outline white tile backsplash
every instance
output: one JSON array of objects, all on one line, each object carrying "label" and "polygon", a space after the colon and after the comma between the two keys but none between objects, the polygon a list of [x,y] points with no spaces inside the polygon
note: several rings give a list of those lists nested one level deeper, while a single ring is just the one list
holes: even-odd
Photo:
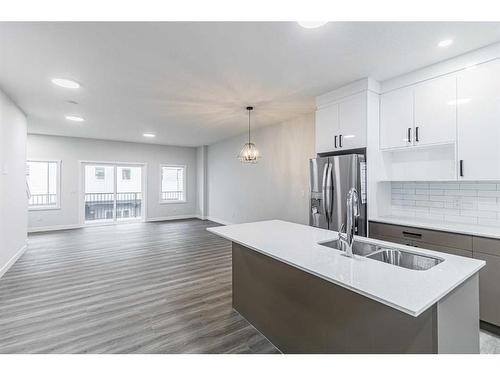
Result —
[{"label": "white tile backsplash", "polygon": [[391,214],[396,216],[422,218],[448,222],[466,223],[493,226],[500,226],[500,183],[496,182],[391,182]]}]

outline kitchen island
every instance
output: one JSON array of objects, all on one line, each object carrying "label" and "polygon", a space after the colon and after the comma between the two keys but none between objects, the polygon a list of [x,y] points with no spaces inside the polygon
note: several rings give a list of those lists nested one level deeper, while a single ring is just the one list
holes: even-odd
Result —
[{"label": "kitchen island", "polygon": [[478,271],[485,265],[484,261],[472,259],[370,239],[356,237],[355,242],[367,243],[380,249],[387,248],[398,249],[408,253],[419,254],[437,261],[428,269],[409,269],[365,256],[348,257],[341,251],[324,245],[339,238],[336,232],[278,220],[208,228],[211,232],[232,241],[233,307],[284,353],[479,353]]}]

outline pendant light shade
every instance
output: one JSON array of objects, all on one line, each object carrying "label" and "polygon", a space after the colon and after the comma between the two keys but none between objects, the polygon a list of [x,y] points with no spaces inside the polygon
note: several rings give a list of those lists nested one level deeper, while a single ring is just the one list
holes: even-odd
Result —
[{"label": "pendant light shade", "polygon": [[257,163],[260,157],[259,152],[254,143],[251,142],[250,121],[250,114],[253,109],[254,108],[250,106],[246,108],[248,112],[248,141],[243,147],[238,156],[238,159],[243,163],[248,163],[253,164]]}]

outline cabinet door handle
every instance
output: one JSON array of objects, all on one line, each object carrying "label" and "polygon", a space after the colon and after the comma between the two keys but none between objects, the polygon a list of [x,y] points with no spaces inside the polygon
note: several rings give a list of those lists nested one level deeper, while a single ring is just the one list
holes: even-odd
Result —
[{"label": "cabinet door handle", "polygon": [[414,233],[405,231],[401,232],[403,233],[403,237],[416,238],[421,238],[422,236],[422,234],[418,233]]},{"label": "cabinet door handle", "polygon": [[337,148],[337,135],[335,135],[334,138],[334,148]]},{"label": "cabinet door handle", "polygon": [[411,143],[411,128],[408,128],[407,138],[407,142],[410,143]]},{"label": "cabinet door handle", "polygon": [[415,129],[415,141],[418,142],[419,142],[419,129],[418,125]]},{"label": "cabinet door handle", "polygon": [[342,135],[339,135],[339,147],[342,148]]},{"label": "cabinet door handle", "polygon": [[459,163],[459,171],[460,177],[463,177],[464,176],[463,169],[463,160],[460,160]]}]

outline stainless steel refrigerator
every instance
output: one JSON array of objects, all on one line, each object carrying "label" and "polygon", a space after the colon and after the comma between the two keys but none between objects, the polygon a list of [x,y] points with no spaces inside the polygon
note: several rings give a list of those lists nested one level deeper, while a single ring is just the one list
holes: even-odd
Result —
[{"label": "stainless steel refrigerator", "polygon": [[356,224],[356,234],[362,236],[366,236],[367,230],[366,177],[366,167],[365,156],[361,154],[350,154],[310,159],[310,185],[311,191],[310,214],[310,225],[313,226],[332,230],[339,231],[346,225],[346,210],[347,194],[352,187],[357,189],[359,200],[360,214]]}]

